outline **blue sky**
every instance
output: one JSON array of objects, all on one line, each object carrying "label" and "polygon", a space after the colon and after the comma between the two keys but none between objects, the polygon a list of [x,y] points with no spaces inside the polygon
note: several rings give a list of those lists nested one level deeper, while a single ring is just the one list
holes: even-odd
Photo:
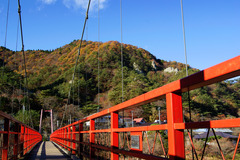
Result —
[{"label": "blue sky", "polygon": [[[183,0],[188,60],[189,64],[195,68],[204,69],[234,57],[240,55],[240,0]],[[185,63],[181,15],[180,0],[122,0],[123,6],[123,43],[135,45],[147,50],[160,59],[175,61]],[[21,0],[24,38],[25,49],[55,49],[69,43],[75,39],[80,39],[88,0]],[[100,0],[100,41],[104,42],[112,40],[120,41],[120,4],[119,0]],[[18,16],[17,9],[17,0],[10,0],[9,18],[6,47],[15,50],[16,44]],[[89,18],[85,39],[96,41],[98,40],[98,0],[92,0],[92,5]],[[4,47],[7,6],[8,0],[0,0],[0,45]],[[21,44],[19,40],[18,47],[20,51]]]}]

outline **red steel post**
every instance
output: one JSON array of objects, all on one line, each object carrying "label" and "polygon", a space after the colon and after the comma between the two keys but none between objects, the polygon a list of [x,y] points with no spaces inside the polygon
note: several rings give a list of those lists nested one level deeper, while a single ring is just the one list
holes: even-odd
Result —
[{"label": "red steel post", "polygon": [[64,144],[63,146],[64,142],[64,139],[63,141],[64,137],[64,129],[62,127],[61,132],[61,136],[62,140],[61,138],[61,144],[64,149]]},{"label": "red steel post", "polygon": [[73,151],[72,149],[72,154],[76,154],[76,132],[75,134],[76,130],[76,126],[74,124],[72,127],[72,145]]},{"label": "red steel post", "polygon": [[29,127],[28,131],[29,137],[29,141],[28,145],[29,143],[28,152],[32,147],[33,139],[32,141],[33,136],[32,131]]},{"label": "red steel post", "polygon": [[64,128],[64,148],[67,149],[67,128]]},{"label": "red steel post", "polygon": [[80,159],[83,159],[83,144],[80,142],[83,142],[83,134],[81,133],[80,132],[83,131],[83,123],[79,123],[79,142],[78,141],[79,145],[79,153],[78,154]]},{"label": "red steel post", "polygon": [[95,130],[95,121],[96,120],[92,119],[90,121],[90,160],[93,159],[94,159],[95,154],[94,151],[94,147],[91,145],[95,143],[95,133],[91,132],[94,130]]},{"label": "red steel post", "polygon": [[23,149],[23,153],[25,156],[26,151],[27,141],[27,129],[26,128],[28,127],[24,126],[24,130],[23,133],[24,137],[24,141],[23,144],[24,142]]},{"label": "red steel post", "polygon": [[119,155],[118,153],[114,153],[113,150],[114,149],[118,149],[119,145],[119,137],[117,132],[113,132],[114,127],[115,128],[118,128],[118,113],[114,112],[112,112],[111,115],[111,159],[113,160],[117,160],[119,159]]},{"label": "red steel post", "polygon": [[17,159],[18,153],[19,141],[19,137],[20,133],[21,133],[19,129],[20,129],[19,126],[19,124],[17,123],[15,123],[14,130],[14,131],[18,133],[14,135],[14,145],[15,143],[13,152],[14,156],[14,159]]},{"label": "red steel post", "polygon": [[177,123],[182,123],[183,121],[182,102],[182,96],[175,93],[168,93],[167,95],[166,93],[167,112],[168,133],[168,144],[169,152],[168,150],[169,158],[171,160],[178,160],[185,159],[184,136],[184,130],[178,130],[174,129],[174,124]]},{"label": "red steel post", "polygon": [[21,125],[21,129],[20,140],[21,145],[20,152],[21,150],[20,155],[22,157],[24,153],[24,127],[25,126]]},{"label": "red steel post", "polygon": [[67,143],[68,151],[71,151],[71,129],[70,125],[67,129]]},{"label": "red steel post", "polygon": [[64,128],[61,128],[61,140],[62,146],[64,149]]},{"label": "red steel post", "polygon": [[10,130],[9,123],[10,125],[9,119],[5,118],[4,121],[4,131],[8,132],[6,133],[4,133],[3,136],[3,143],[2,156],[2,160],[8,160],[8,154],[9,140],[9,134]]},{"label": "red steel post", "polygon": [[24,132],[25,136],[25,139],[24,137],[25,143],[24,154],[26,154],[28,150],[27,151],[28,147],[28,142],[29,138],[28,133],[28,127],[25,127],[25,134]]}]

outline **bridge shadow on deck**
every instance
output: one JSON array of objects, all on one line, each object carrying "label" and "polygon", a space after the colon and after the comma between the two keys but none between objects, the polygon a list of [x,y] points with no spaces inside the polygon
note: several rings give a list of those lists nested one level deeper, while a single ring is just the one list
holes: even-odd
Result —
[{"label": "bridge shadow on deck", "polygon": [[49,141],[45,142],[44,140],[44,142],[40,142],[33,148],[31,152],[27,154],[24,158],[24,160],[72,160],[69,156],[62,151],[58,146],[53,143]]}]

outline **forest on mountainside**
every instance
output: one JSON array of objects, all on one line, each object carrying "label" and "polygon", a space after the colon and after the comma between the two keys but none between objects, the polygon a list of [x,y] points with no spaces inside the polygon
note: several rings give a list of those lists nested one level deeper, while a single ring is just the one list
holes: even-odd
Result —
[{"label": "forest on mountainside", "polygon": [[[24,115],[22,113],[23,105],[26,109],[31,108],[31,113],[35,128],[38,129],[39,119],[41,109],[53,109],[54,114],[54,127],[56,128],[57,121],[62,120],[66,104],[68,103],[68,107],[67,114],[72,116],[71,122],[77,120],[96,112],[99,107],[101,111],[122,102],[122,80],[121,57],[121,45],[118,41],[101,42],[83,41],[74,81],[72,83],[72,77],[80,40],[75,40],[71,43],[54,50],[29,50],[25,51],[26,57],[26,64],[28,79],[28,86],[24,86],[24,72],[22,54],[20,51],[15,52],[3,47],[0,48],[1,64],[0,99],[0,106],[1,110],[9,114],[24,122],[29,123],[28,114]],[[176,80],[185,77],[185,65],[174,61],[167,61],[158,59],[146,50],[127,44],[123,44],[123,82],[124,90],[123,97],[125,101]],[[222,119],[234,117],[239,117],[240,99],[240,79],[235,79],[221,82],[197,89],[190,92],[190,103],[192,110],[192,121],[200,121],[212,119]],[[135,117],[144,117],[146,121],[151,122],[158,118],[157,110],[160,105],[161,109],[162,121],[166,119],[166,106],[164,101],[157,101],[137,108]],[[183,93],[183,105],[185,118],[189,120],[188,109],[188,99],[187,94]],[[43,124],[44,130],[49,130],[49,124],[47,123],[49,116],[45,115]],[[188,66],[189,74],[194,74],[200,70]],[[70,99],[68,100],[69,89],[71,85],[73,86],[70,92]],[[68,123],[69,115],[64,120],[64,124]],[[28,92],[29,98],[26,97]]]}]

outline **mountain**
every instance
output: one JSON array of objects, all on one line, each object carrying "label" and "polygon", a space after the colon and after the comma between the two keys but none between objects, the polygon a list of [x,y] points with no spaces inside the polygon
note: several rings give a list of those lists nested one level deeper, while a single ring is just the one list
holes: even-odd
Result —
[{"label": "mountain", "polygon": [[[69,44],[51,51],[45,50],[29,50],[25,51],[28,77],[28,88],[30,96],[29,102],[32,109],[37,110],[41,108],[48,109],[54,109],[56,119],[61,119],[65,104],[69,103],[69,107],[68,112],[72,114],[72,118],[79,118],[90,114],[96,112],[98,107],[105,109],[122,102],[122,99],[127,100],[178,79],[185,77],[185,65],[174,61],[168,62],[157,58],[147,51],[132,45],[127,44],[123,44],[123,98],[122,95],[122,79],[121,56],[121,45],[118,41],[101,42],[83,41],[75,76],[74,82],[71,81],[79,45],[80,40],[75,40]],[[193,119],[196,120],[212,118],[212,115],[216,119],[224,117],[238,117],[238,112],[240,95],[239,91],[240,81],[236,80],[234,81],[228,81],[201,88],[190,92],[191,104],[194,113]],[[2,65],[4,60],[5,68],[1,67],[5,79],[1,83],[1,106],[4,111],[4,104],[10,106],[16,106],[9,103],[16,102],[19,109],[23,103],[23,92],[27,90],[23,84],[23,80],[16,82],[19,77],[23,77],[24,74],[22,56],[22,52],[15,52],[1,46],[0,51]],[[149,117],[154,115],[157,106],[161,105],[164,113],[165,101],[159,101],[142,107],[138,108],[138,116],[143,116],[148,122],[152,119]],[[187,95],[183,94],[183,106],[186,112],[186,118],[188,118],[187,111],[188,106],[187,99]],[[190,75],[200,70],[188,66]],[[69,89],[71,85],[73,86],[71,91],[69,102],[67,100],[69,93]],[[7,109],[6,112],[11,112]]]}]

